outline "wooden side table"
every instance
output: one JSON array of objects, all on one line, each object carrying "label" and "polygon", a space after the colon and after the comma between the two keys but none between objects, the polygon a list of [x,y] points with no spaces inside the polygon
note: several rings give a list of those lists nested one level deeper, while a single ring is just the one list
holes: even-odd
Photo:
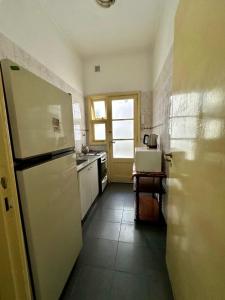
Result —
[{"label": "wooden side table", "polygon": [[135,168],[134,167],[132,178],[135,179],[136,189],[135,187],[136,193],[136,208],[135,215],[136,221],[140,221],[139,208],[141,193],[149,193],[153,195],[155,194],[159,194],[159,221],[163,220],[162,219],[162,197],[163,193],[165,193],[162,182],[165,177],[166,179],[166,174],[163,172],[139,172],[135,170]]}]

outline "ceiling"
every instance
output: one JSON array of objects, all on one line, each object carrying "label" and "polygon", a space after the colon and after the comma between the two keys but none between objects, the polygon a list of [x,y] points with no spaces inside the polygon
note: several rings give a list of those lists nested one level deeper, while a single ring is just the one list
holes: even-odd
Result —
[{"label": "ceiling", "polygon": [[162,5],[165,0],[116,0],[115,5],[108,9],[99,7],[94,0],[39,0],[44,10],[63,34],[83,57],[87,57],[95,55],[124,52],[128,50],[136,50],[150,48],[154,42],[155,37],[161,13]]}]

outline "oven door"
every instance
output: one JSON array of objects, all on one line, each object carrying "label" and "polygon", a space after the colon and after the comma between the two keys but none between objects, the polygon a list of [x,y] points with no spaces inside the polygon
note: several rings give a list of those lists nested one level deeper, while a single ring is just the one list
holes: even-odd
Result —
[{"label": "oven door", "polygon": [[107,175],[107,162],[106,158],[102,158],[104,159],[101,159],[101,183]]}]

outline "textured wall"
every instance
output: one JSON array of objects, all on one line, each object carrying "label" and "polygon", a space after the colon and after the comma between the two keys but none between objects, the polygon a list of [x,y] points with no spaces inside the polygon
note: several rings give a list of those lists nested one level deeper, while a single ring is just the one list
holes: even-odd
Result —
[{"label": "textured wall", "polygon": [[7,58],[17,63],[23,67],[39,76],[52,84],[64,91],[72,94],[73,105],[74,121],[75,136],[76,150],[79,151],[82,143],[86,143],[85,119],[84,106],[84,99],[83,94],[69,85],[62,79],[56,75],[46,67],[11,41],[2,34],[0,32],[0,59]]},{"label": "textured wall", "polygon": [[151,91],[146,91],[141,93],[141,142],[140,140],[141,144],[144,136],[144,134],[148,134],[151,132],[152,120],[153,99],[153,92]]},{"label": "textured wall", "polygon": [[[171,48],[168,55],[157,81],[153,90],[152,118],[152,132],[156,134],[160,135],[160,146],[163,152],[163,154],[170,151],[170,145],[169,126],[170,104],[170,99],[172,91],[172,82],[173,60],[173,49]],[[167,221],[168,196],[167,192],[163,197],[163,213]],[[169,177],[169,172],[168,165],[163,158],[163,168],[166,172]]]},{"label": "textured wall", "polygon": [[172,49],[171,49],[162,69],[158,79],[153,90],[153,97],[152,120],[152,131],[157,134],[160,134],[161,139],[160,140],[161,146],[164,151],[168,151],[170,147],[169,142],[169,122],[170,102],[170,98],[172,90],[172,73],[173,53]]},{"label": "textured wall", "polygon": [[161,15],[159,24],[157,34],[154,45],[153,54],[153,80],[154,86],[162,70],[171,47],[173,45],[174,35],[174,20],[176,13],[177,8],[180,0],[166,0],[163,4],[163,9]]}]

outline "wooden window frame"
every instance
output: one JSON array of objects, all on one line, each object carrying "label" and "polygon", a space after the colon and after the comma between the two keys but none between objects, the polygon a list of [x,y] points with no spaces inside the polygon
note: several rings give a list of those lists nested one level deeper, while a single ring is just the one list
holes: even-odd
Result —
[{"label": "wooden window frame", "polygon": [[[109,105],[110,107],[110,99],[113,97],[117,97],[122,99],[125,97],[135,97],[137,108],[136,106],[136,111],[135,120],[137,123],[137,127],[135,131],[135,136],[134,140],[135,146],[139,146],[138,145],[140,141],[140,132],[141,128],[140,119],[140,99],[141,94],[138,90],[133,92],[112,93],[93,95],[91,95],[87,97],[87,101],[88,109],[87,108],[88,139],[89,145],[108,145],[111,134],[111,130],[112,130],[110,123],[110,117],[109,119],[110,110]],[[93,102],[96,101],[100,101],[102,100],[106,101],[105,102],[106,114],[106,119],[102,118],[103,119],[94,119],[93,110]],[[98,124],[96,123],[105,123],[106,129],[106,139],[104,140],[95,140],[94,137],[94,124]]]},{"label": "wooden window frame", "polygon": [[[89,134],[88,137],[89,141],[89,145],[98,145],[107,144],[107,126],[108,122],[107,117],[108,112],[107,111],[107,100],[105,95],[98,95],[96,96],[89,96],[88,99],[88,130]],[[95,101],[105,101],[105,104],[106,118],[95,118],[94,107],[94,105],[93,105]],[[95,140],[94,129],[94,125],[96,124],[105,124],[105,133],[106,139],[104,140]]]}]

